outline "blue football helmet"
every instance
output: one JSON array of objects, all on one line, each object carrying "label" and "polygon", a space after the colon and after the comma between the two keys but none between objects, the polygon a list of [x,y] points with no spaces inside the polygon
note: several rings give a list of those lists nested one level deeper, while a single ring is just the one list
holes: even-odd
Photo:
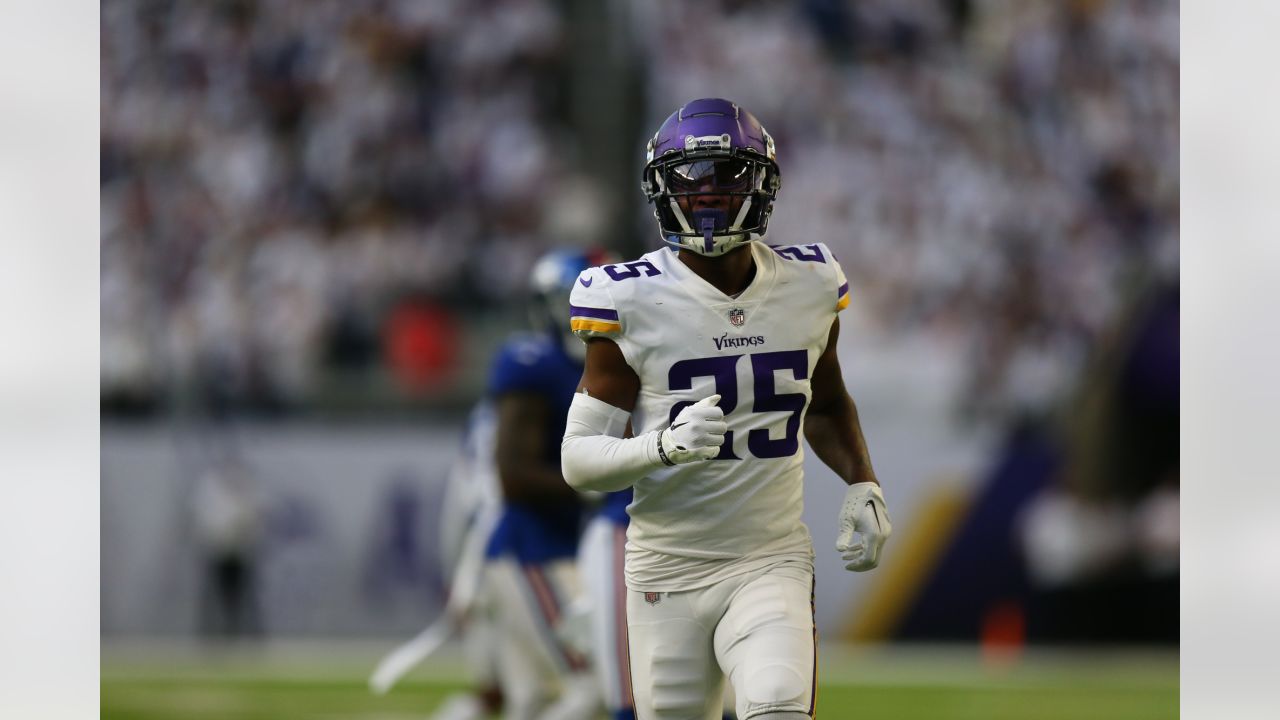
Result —
[{"label": "blue football helmet", "polygon": [[[667,118],[649,143],[641,186],[654,211],[663,239],[669,244],[707,256],[719,256],[764,234],[781,181],[773,139],[753,115],[726,99],[702,99],[689,102]],[[680,207],[679,198],[688,197],[688,213]],[[733,199],[741,198],[741,205],[735,209]],[[716,202],[707,202],[708,198],[723,198]]]},{"label": "blue football helmet", "polygon": [[585,344],[570,331],[568,322],[570,310],[569,295],[580,272],[590,267],[618,262],[619,258],[612,253],[599,248],[561,248],[548,251],[535,262],[530,275],[529,285],[533,298],[530,308],[532,324],[536,329],[553,334],[569,356],[581,360],[585,358]]}]

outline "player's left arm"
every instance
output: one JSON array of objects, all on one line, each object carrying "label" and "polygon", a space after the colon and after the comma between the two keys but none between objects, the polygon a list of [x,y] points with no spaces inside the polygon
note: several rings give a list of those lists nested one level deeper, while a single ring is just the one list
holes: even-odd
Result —
[{"label": "player's left arm", "polygon": [[826,347],[816,363],[811,380],[812,397],[807,413],[804,428],[805,437],[816,454],[849,485],[865,482],[879,484],[872,466],[866,442],[861,429],[856,406],[844,383],[836,351],[840,323],[838,315],[832,322]]},{"label": "player's left arm", "polygon": [[891,532],[891,524],[862,430],[855,402],[845,386],[836,351],[839,329],[839,317],[833,319],[825,349],[817,361],[811,379],[811,399],[804,425],[805,438],[817,456],[849,485],[840,514],[837,548],[845,560],[847,569],[858,571],[873,569],[878,564],[881,548]]}]

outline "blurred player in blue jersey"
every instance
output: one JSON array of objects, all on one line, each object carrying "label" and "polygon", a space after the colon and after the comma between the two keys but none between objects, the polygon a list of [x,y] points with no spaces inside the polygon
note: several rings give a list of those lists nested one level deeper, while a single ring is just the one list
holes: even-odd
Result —
[{"label": "blurred player in blue jersey", "polygon": [[568,410],[582,371],[583,344],[563,329],[569,292],[579,273],[608,259],[602,252],[562,250],[549,253],[535,264],[530,282],[536,299],[531,309],[540,332],[513,336],[500,349],[491,372],[487,399],[495,409],[496,425],[494,458],[504,503],[486,550],[485,584],[487,599],[503,644],[497,669],[508,720],[587,720],[595,717],[601,702],[598,686],[586,656],[563,638],[560,625],[581,589],[576,562],[584,510],[578,494],[564,482],[560,469],[560,441]]},{"label": "blurred player in blue jersey", "polygon": [[815,714],[816,638],[812,604],[814,555],[810,534],[802,521],[803,440],[848,486],[837,520],[837,547],[850,571],[874,569],[892,528],[854,404],[844,384],[836,351],[840,313],[850,302],[849,283],[829,248],[813,238],[800,245],[771,246],[761,242],[781,180],[773,140],[754,116],[726,99],[692,100],[668,117],[650,142],[642,184],[667,245],[634,261],[585,270],[572,288],[570,326],[587,344],[584,374],[569,410],[561,451],[563,477],[579,490],[603,492],[633,488],[625,553],[626,610],[633,696],[637,720],[708,720],[720,715],[721,693],[728,679],[741,720],[805,720]]}]

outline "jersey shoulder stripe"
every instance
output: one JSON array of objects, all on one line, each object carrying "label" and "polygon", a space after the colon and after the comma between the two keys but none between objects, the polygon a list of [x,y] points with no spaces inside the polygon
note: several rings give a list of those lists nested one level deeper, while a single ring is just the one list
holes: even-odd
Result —
[{"label": "jersey shoulder stripe", "polygon": [[622,333],[622,323],[611,293],[607,287],[607,279],[597,266],[585,270],[580,274],[570,294],[570,313],[569,322],[571,331],[583,340],[593,337],[616,337]]},{"label": "jersey shoulder stripe", "polygon": [[576,333],[583,331],[598,333],[614,333],[622,330],[617,311],[610,309],[570,305],[570,320],[571,330]]},{"label": "jersey shoulder stripe", "polygon": [[662,247],[635,260],[588,268],[580,274],[570,294],[570,330],[583,340],[595,337],[604,337],[617,340],[627,330],[627,309],[641,296],[648,296],[654,291],[655,283],[662,284],[671,278],[663,269],[674,253]]}]

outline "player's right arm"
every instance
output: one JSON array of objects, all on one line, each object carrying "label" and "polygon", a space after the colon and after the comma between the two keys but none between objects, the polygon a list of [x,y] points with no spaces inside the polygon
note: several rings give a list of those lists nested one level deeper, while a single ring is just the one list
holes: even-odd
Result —
[{"label": "player's right arm", "polygon": [[640,389],[640,379],[624,358],[622,351],[612,339],[601,337],[586,338],[587,351],[583,376],[577,390],[628,413],[633,411]]},{"label": "player's right arm", "polygon": [[593,268],[582,273],[587,282],[576,284],[571,297],[573,331],[588,344],[584,372],[569,412],[561,450],[562,474],[569,485],[579,491],[613,491],[625,489],[647,474],[664,467],[717,456],[727,428],[722,411],[714,405],[720,399],[717,394],[684,408],[669,427],[632,437],[624,437],[642,385],[639,377],[627,362],[616,340],[622,333],[622,323],[604,284],[604,275]]}]

